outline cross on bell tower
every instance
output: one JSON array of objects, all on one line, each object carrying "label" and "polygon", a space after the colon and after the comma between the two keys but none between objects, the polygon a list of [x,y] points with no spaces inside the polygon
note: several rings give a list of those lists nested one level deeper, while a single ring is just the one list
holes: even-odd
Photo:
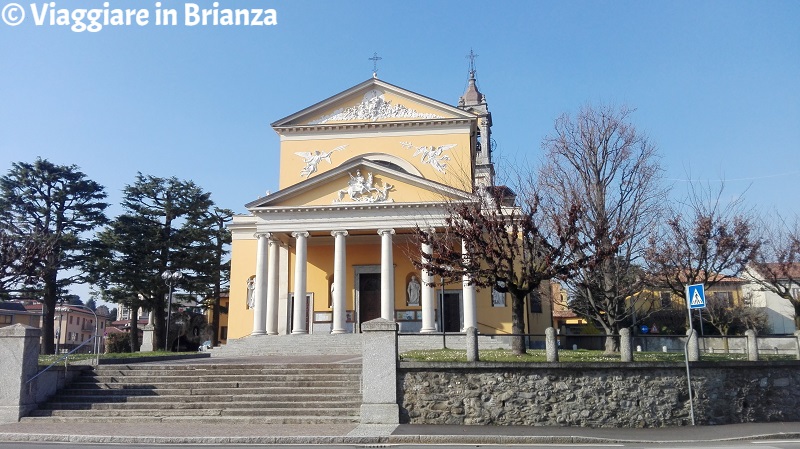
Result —
[{"label": "cross on bell tower", "polygon": [[479,186],[490,186],[494,184],[494,168],[491,155],[491,132],[492,120],[485,97],[478,89],[476,79],[475,59],[479,56],[471,49],[466,57],[469,61],[469,72],[468,85],[458,104],[460,108],[473,113],[478,117],[474,140],[475,151],[474,166],[474,185]]},{"label": "cross on bell tower", "polygon": [[469,72],[471,76],[474,76],[475,72],[476,72],[475,67],[475,60],[479,55],[475,54],[472,49],[470,49],[470,53],[466,56],[470,61]]}]

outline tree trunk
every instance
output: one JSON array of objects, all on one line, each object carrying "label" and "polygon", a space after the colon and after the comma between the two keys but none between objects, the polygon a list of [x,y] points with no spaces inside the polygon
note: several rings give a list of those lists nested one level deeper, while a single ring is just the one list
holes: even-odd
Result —
[{"label": "tree trunk", "polygon": [[129,337],[131,352],[134,353],[139,351],[138,326],[138,320],[139,308],[135,306],[131,308],[130,325],[130,333]]},{"label": "tree trunk", "polygon": [[526,354],[525,339],[526,338],[519,334],[524,334],[524,324],[525,320],[524,313],[524,303],[525,297],[517,297],[512,295],[512,308],[511,312],[512,324],[512,333],[517,335],[513,336],[511,340],[511,345],[512,353],[519,355]]},{"label": "tree trunk", "polygon": [[54,337],[54,323],[55,311],[57,300],[57,272],[53,270],[46,270],[44,277],[43,306],[42,329],[42,345],[44,354],[55,354]]},{"label": "tree trunk", "polygon": [[154,349],[158,350],[159,349],[168,350],[163,346],[165,341],[166,336],[165,332],[166,322],[166,315],[163,308],[163,303],[160,307],[155,305],[156,302],[153,302],[154,306],[153,308],[154,324],[153,322],[155,328],[154,333],[156,336],[156,340],[154,343]]}]

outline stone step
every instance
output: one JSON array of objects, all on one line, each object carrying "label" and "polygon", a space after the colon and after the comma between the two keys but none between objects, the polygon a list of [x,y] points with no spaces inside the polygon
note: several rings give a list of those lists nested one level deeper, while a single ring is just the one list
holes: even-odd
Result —
[{"label": "stone step", "polygon": [[123,384],[142,383],[148,384],[166,382],[187,383],[210,382],[254,382],[271,383],[278,382],[282,383],[334,381],[343,382],[360,382],[360,374],[335,374],[315,373],[317,374],[293,375],[281,375],[255,374],[237,375],[233,374],[219,375],[205,375],[192,376],[188,375],[178,376],[164,376],[160,375],[140,376],[110,375],[85,375],[80,377],[80,383],[119,383]]},{"label": "stone step", "polygon": [[119,409],[60,410],[38,409],[32,412],[29,416],[34,417],[82,417],[86,418],[103,417],[122,417],[145,416],[149,417],[166,416],[195,416],[199,417],[214,416],[300,416],[358,416],[358,409],[341,408],[316,408],[294,409],[248,408],[214,408],[192,409]]},{"label": "stone step", "polygon": [[73,423],[77,425],[85,423],[105,423],[112,424],[116,423],[135,424],[160,423],[171,423],[182,426],[199,426],[212,424],[229,425],[256,424],[349,424],[359,422],[359,416],[272,416],[268,417],[240,416],[205,416],[201,417],[171,416],[95,417],[56,416],[58,417],[25,417],[20,419],[21,423],[35,424],[40,423]]},{"label": "stone step", "polygon": [[[172,395],[150,396],[102,395],[96,394],[83,396],[79,395],[54,396],[52,400],[53,403],[91,403],[108,404],[141,403],[149,405],[155,403],[161,403],[160,407],[170,407],[166,404],[178,406],[183,404],[187,405],[201,403],[208,403],[211,399],[215,403],[229,402],[234,403],[248,402],[267,403],[295,403],[299,404],[314,403],[352,403],[360,405],[360,394],[330,394],[326,395],[314,394],[303,394],[292,393],[288,394],[255,395],[251,394],[237,395],[230,394],[226,395],[222,394],[211,397],[196,395]],[[41,406],[46,407],[47,403]]]},{"label": "stone step", "polygon": [[354,383],[358,386],[359,380],[351,380],[347,381],[337,380],[295,381],[282,382],[274,381],[269,382],[229,381],[185,382],[173,382],[155,378],[150,382],[116,382],[104,383],[77,381],[70,385],[69,389],[114,389],[143,388],[156,389],[161,388],[184,389],[195,389],[199,388],[208,389],[253,388],[265,388],[281,386],[295,388],[327,388],[331,389],[352,387]]},{"label": "stone step", "polygon": [[206,409],[313,409],[322,406],[345,406],[359,408],[361,403],[359,398],[351,397],[345,400],[321,400],[324,398],[314,401],[271,401],[267,400],[257,401],[244,401],[236,400],[207,402],[209,401],[169,402],[126,402],[120,401],[98,402],[52,402],[40,407],[40,410],[148,410],[156,408],[160,410],[169,410],[184,409],[189,410]]},{"label": "stone step", "polygon": [[[130,388],[97,388],[83,389],[71,388],[58,393],[60,397],[77,395],[81,396],[102,395],[141,396],[176,396],[180,395],[209,396],[226,395],[231,394],[231,388],[222,388],[218,389],[210,388],[142,388],[128,387]],[[287,395],[297,393],[297,387],[254,387],[252,388],[235,388],[236,392],[241,395],[258,395],[281,394]],[[307,394],[312,393],[319,395],[338,394],[361,394],[357,385],[332,389],[320,387],[304,387],[303,391]]]},{"label": "stone step", "polygon": [[233,374],[238,375],[257,375],[261,374],[272,375],[302,375],[326,373],[335,374],[358,374],[362,371],[360,364],[320,364],[312,367],[305,365],[300,366],[280,365],[247,365],[242,367],[226,365],[187,366],[181,365],[150,366],[146,365],[125,367],[119,365],[94,367],[92,371],[97,375],[148,376],[152,375],[169,376],[183,376],[196,374],[217,375]]}]

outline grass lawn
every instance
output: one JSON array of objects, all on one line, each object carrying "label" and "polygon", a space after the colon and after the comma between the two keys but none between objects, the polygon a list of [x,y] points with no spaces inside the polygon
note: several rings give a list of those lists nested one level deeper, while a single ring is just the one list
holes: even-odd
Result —
[{"label": "grass lawn", "polygon": [[[411,351],[401,354],[401,361],[450,362],[466,362],[466,350],[440,349],[438,350],[425,350]],[[515,355],[507,350],[481,350],[478,355],[481,362],[514,362],[529,363],[546,362],[546,354],[544,350],[528,350],[525,355]],[[584,350],[559,350],[559,362],[620,362],[620,356],[617,354],[609,356],[600,351]],[[637,362],[684,362],[684,356],[683,352],[635,352],[632,359]],[[703,353],[700,357],[700,361],[747,361],[746,354]],[[788,355],[760,354],[761,360],[795,360],[794,356]]]}]

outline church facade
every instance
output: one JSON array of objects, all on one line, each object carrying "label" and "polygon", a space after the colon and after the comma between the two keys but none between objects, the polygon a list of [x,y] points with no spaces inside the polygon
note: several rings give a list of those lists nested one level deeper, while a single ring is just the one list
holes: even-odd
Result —
[{"label": "church facade", "polygon": [[[271,124],[280,139],[280,167],[279,190],[246,204],[249,214],[234,217],[231,225],[232,247],[228,339],[257,335],[358,333],[363,322],[380,317],[398,322],[401,332],[460,332],[471,326],[486,334],[511,333],[510,297],[487,289],[477,290],[467,277],[462,282],[443,286],[427,272],[415,268],[412,261],[431,249],[418,243],[413,233],[414,228],[442,229],[451,203],[472,200],[476,187],[493,185],[494,170],[490,147],[492,119],[484,96],[478,90],[472,70],[467,89],[455,107],[383,81],[375,77]],[[528,313],[529,333],[543,333],[552,321],[546,301],[540,308],[533,308]]]}]

